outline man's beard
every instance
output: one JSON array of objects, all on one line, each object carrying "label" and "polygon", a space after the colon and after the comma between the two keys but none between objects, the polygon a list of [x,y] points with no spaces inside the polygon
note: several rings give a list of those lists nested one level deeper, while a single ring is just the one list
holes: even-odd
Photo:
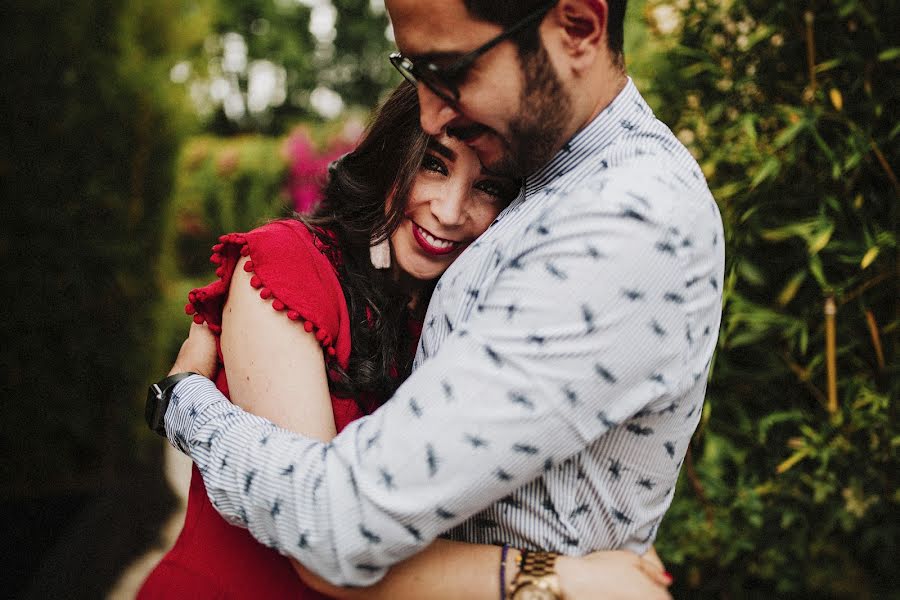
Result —
[{"label": "man's beard", "polygon": [[566,141],[562,139],[571,111],[572,101],[557,75],[543,44],[539,44],[538,49],[522,58],[524,78],[524,87],[517,116],[509,124],[509,149],[490,169],[502,174],[515,177],[523,177],[533,173],[548,163]]}]

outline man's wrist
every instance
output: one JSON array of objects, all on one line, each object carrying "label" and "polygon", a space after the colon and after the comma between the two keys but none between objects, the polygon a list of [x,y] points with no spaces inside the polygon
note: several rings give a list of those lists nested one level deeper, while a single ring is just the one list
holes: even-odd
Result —
[{"label": "man's wrist", "polygon": [[[189,454],[188,449],[184,445],[192,436],[198,427],[207,420],[222,412],[236,409],[219,392],[213,382],[201,375],[194,374],[178,382],[172,389],[170,403],[164,415],[164,420],[166,436],[173,445],[184,453]],[[223,406],[218,406],[220,399]]]},{"label": "man's wrist", "polygon": [[167,377],[182,373],[190,373],[200,375],[205,377],[207,376],[198,370],[185,367],[176,362],[172,367],[168,373]]},{"label": "man's wrist", "polygon": [[145,409],[145,418],[150,429],[161,436],[166,437],[165,418],[173,391],[178,383],[197,373],[189,372],[176,372],[149,386]]}]

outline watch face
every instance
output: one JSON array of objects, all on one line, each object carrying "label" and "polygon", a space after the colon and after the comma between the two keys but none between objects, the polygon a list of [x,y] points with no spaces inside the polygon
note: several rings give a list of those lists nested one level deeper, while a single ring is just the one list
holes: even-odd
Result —
[{"label": "watch face", "polygon": [[526,585],[516,591],[512,597],[512,600],[557,600],[557,596],[552,591],[544,589],[535,585]]}]

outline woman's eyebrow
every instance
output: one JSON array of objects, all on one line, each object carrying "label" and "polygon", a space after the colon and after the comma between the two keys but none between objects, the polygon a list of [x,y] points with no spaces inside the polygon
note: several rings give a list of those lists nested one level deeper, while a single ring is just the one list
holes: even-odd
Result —
[{"label": "woman's eyebrow", "polygon": [[433,138],[431,138],[428,143],[428,148],[440,154],[449,160],[454,161],[456,160],[456,153],[450,148],[446,146],[437,140]]}]

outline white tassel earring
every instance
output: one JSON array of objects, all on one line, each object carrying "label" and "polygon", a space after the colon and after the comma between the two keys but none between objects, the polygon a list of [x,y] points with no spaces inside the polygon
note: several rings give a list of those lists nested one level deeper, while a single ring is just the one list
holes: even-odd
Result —
[{"label": "white tassel earring", "polygon": [[370,259],[374,268],[382,270],[390,268],[391,262],[391,250],[389,240],[390,239],[386,238],[380,242],[370,246]]}]

